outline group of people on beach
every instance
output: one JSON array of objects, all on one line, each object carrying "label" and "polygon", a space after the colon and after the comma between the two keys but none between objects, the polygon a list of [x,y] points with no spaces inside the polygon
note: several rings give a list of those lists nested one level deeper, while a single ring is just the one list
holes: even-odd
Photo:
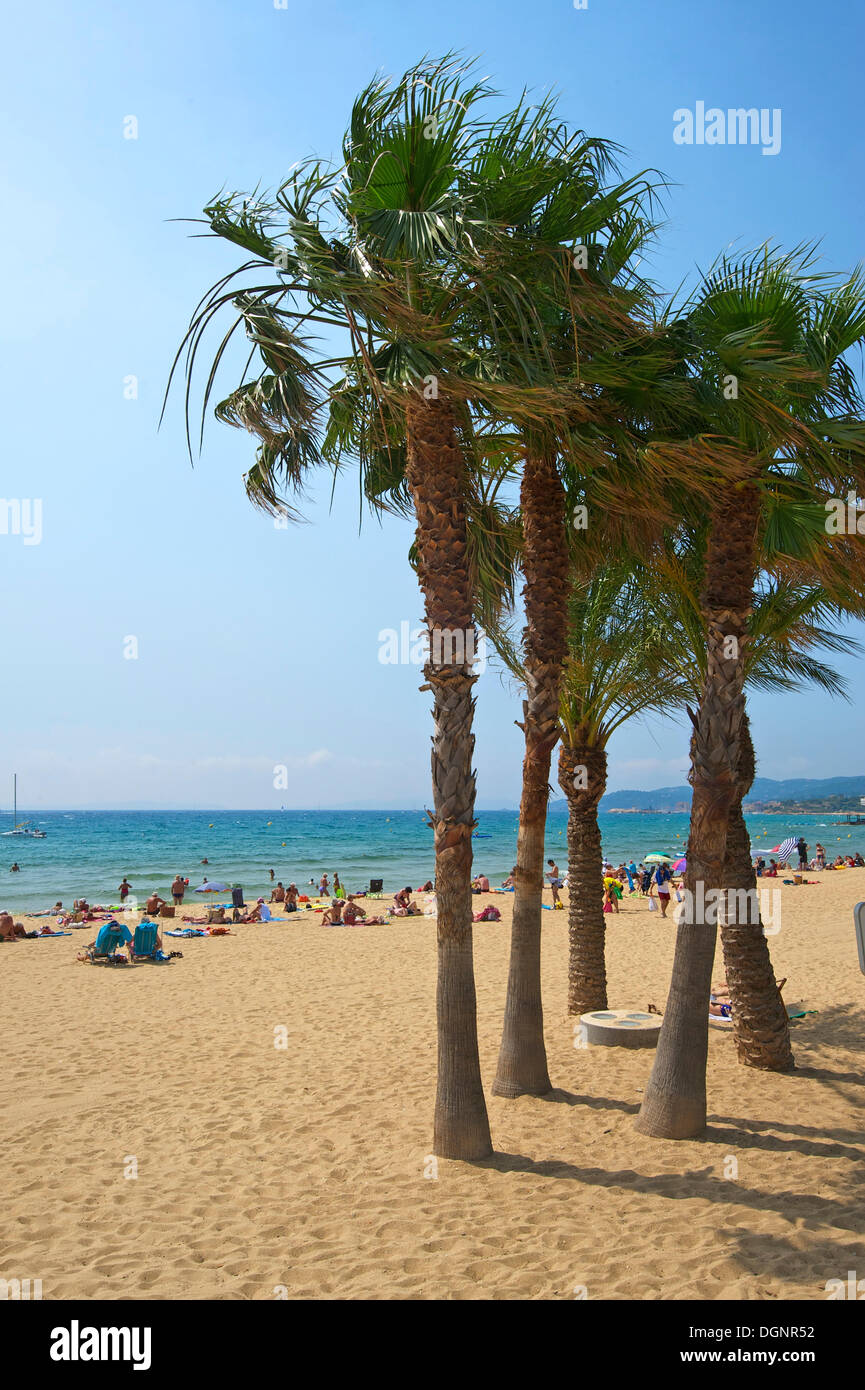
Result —
[{"label": "group of people on beach", "polygon": [[[603,860],[604,913],[618,913],[626,883],[630,896],[639,895],[654,899],[662,917],[667,917],[672,895],[676,890],[669,863],[637,863],[633,858],[615,868],[607,859]],[[366,893],[347,893],[336,871],[331,877],[324,871],[318,881],[319,897],[331,900],[322,912],[322,926],[383,924],[386,917],[369,915],[359,901]],[[809,859],[807,841],[800,835],[795,846],[799,869],[817,871],[865,867],[865,858],[859,851],[838,856],[828,863],[824,846],[817,841],[814,856]],[[275,881],[275,869],[269,869],[272,887],[269,902],[280,906],[287,915],[311,903],[308,895],[300,894],[296,883]],[[94,912],[86,898],[76,899],[70,912],[59,899],[47,914],[58,917],[58,927],[79,926],[95,920]],[[0,910],[0,942],[9,942],[42,934],[56,934],[55,930],[46,926],[39,932],[29,932],[6,911]],[[396,892],[387,914],[392,917],[421,916],[423,911],[413,898],[410,885]],[[562,907],[559,891],[567,882],[554,858],[548,858],[546,874],[554,906]],[[756,877],[776,877],[786,869],[788,863],[757,854],[753,860]],[[235,903],[233,922],[257,922],[271,918],[263,897],[243,916]],[[178,872],[170,886],[174,909],[183,904],[190,880]],[[144,902],[145,915],[157,918],[168,903],[155,889]],[[481,872],[470,883],[474,894],[489,894],[492,890],[488,874]],[[125,875],[118,888],[121,906],[125,906],[133,890]],[[501,885],[501,890],[513,892],[517,871],[516,864]],[[432,879],[418,887],[417,893],[433,894],[436,888]],[[309,888],[315,889],[315,879],[309,879]]]},{"label": "group of people on beach", "polygon": [[[865,859],[860,852],[843,855],[839,853],[832,862],[827,862],[826,852],[823,845],[817,841],[813,858],[809,859],[807,842],[800,836],[796,843],[799,871],[827,871],[851,868],[865,867]],[[787,867],[789,861],[777,861],[773,858],[769,858],[768,865],[764,856],[758,854],[754,859],[754,866],[757,877],[775,877]]]}]

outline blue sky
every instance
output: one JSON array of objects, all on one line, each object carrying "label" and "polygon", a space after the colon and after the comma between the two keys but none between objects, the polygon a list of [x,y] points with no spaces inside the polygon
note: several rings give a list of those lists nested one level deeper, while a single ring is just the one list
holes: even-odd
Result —
[{"label": "blue sky", "polygon": [[[305,526],[281,531],[246,503],[240,479],[254,452],[249,437],[212,422],[194,470],[186,458],[179,397],[158,434],[157,419],[171,359],[198,296],[233,262],[231,251],[169,219],[195,216],[219,188],[273,187],[297,158],[336,154],[353,94],[378,70],[399,72],[423,56],[457,48],[477,56],[504,96],[556,89],[566,119],[628,147],[628,169],[660,168],[674,183],[667,200],[667,224],[650,272],[670,290],[729,244],[821,239],[828,267],[852,267],[862,251],[861,100],[863,18],[849,0],[732,0],[715,8],[683,0],[592,0],[580,11],[568,0],[462,0],[415,7],[392,1],[274,5],[273,0],[152,0],[140,6],[50,2],[8,13],[3,78],[2,377],[6,399],[0,496],[42,500],[42,541],[0,533],[5,665],[0,805],[15,768],[26,806],[417,806],[429,801],[429,702],[414,668],[379,662],[379,632],[420,620],[421,604],[406,558],[411,526],[366,521],[359,536],[356,479],[346,474],[331,507],[329,482],[311,493]],[[761,774],[775,777],[865,772],[862,710],[805,692],[782,701],[755,696],[752,716]],[[521,741],[516,694],[490,669],[477,684],[478,806],[517,804]],[[782,109],[782,147],[774,157],[753,146],[677,145],[672,113],[700,101],[707,106]],[[687,747],[681,724],[623,729],[612,746],[610,786],[650,787],[683,781]],[[287,768],[287,789],[273,790],[274,766]],[[123,138],[128,116],[138,120],[138,139]],[[138,640],[138,659],[124,659],[128,637]],[[123,397],[128,377],[137,378],[137,400]],[[860,662],[840,665],[860,683]]]}]

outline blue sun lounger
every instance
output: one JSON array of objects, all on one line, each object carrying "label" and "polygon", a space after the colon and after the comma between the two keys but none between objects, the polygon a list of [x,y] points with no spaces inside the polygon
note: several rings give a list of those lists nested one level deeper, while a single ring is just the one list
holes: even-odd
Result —
[{"label": "blue sun lounger", "polygon": [[144,920],[135,929],[132,948],[133,960],[149,960],[155,963],[163,963],[170,962],[170,957],[166,955],[157,947],[158,931],[157,924]]},{"label": "blue sun lounger", "polygon": [[86,955],[90,963],[115,963],[116,955],[126,943],[128,929],[122,927],[115,921],[108,921],[102,925],[97,935],[92,948],[86,948]]}]

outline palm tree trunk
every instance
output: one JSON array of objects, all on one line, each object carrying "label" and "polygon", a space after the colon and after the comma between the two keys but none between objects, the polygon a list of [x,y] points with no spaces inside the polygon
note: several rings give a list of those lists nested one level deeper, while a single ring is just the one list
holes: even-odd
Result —
[{"label": "palm tree trunk", "polygon": [[438,966],[437,986],[438,1068],[433,1147],[436,1156],[478,1160],[492,1152],[478,1053],[476,998],[472,953],[471,840],[474,818],[475,782],[472,764],[475,739],[472,732],[475,638],[467,549],[465,502],[466,464],[458,442],[454,414],[446,401],[410,396],[406,403],[407,479],[412,490],[417,526],[418,571],[430,641],[430,655],[425,668],[426,688],[433,691],[432,786],[436,875]]},{"label": "palm tree trunk", "polygon": [[742,801],[752,785],[755,774],[755,759],[748,718],[744,715],[740,738],[739,779],[728,832],[724,874],[725,894],[721,935],[727,978],[732,1004],[733,1030],[739,1060],[745,1065],[772,1071],[790,1071],[795,1065],[791,1045],[787,1012],[776,983],[767,940],[764,934],[757,893],[757,882],[750,851],[750,840],[742,811]]},{"label": "palm tree trunk", "polygon": [[706,1122],[706,1069],[708,1050],[708,1007],[717,935],[717,897],[722,887],[729,820],[737,790],[741,728],[744,711],[744,660],[747,624],[756,569],[756,538],[760,495],[749,485],[728,491],[715,510],[707,552],[705,589],[701,601],[707,627],[707,674],[691,740],[691,782],[693,790],[685,885],[685,904],[678,926],[671,984],[652,1071],[636,1124],[639,1131],[656,1137],[685,1138],[701,1134]]},{"label": "palm tree trunk", "polygon": [[510,960],[502,1039],[493,1091],[500,1096],[541,1095],[551,1091],[544,1041],[541,989],[541,932],[544,844],[552,751],[559,736],[558,714],[562,667],[566,650],[568,571],[565,494],[553,457],[529,453],[525,462],[521,487],[524,591],[526,622],[523,638],[526,678],[523,725],[525,745],[517,850]]},{"label": "palm tree trunk", "polygon": [[607,759],[605,749],[581,745],[573,748],[563,740],[559,755],[559,782],[568,802],[569,977],[568,986],[568,1010],[573,1016],[607,1007],[605,956],[605,916],[603,910],[603,866],[600,829],[598,821],[598,805],[606,787]]}]

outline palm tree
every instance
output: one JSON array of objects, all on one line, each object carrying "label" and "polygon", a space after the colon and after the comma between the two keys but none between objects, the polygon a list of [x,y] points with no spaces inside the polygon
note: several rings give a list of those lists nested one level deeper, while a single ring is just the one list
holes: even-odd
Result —
[{"label": "palm tree", "polygon": [[[551,1088],[544,1045],[540,963],[544,841],[552,752],[559,737],[559,696],[566,649],[570,532],[564,473],[597,468],[605,462],[598,440],[611,407],[592,379],[594,357],[632,339],[641,329],[633,317],[645,301],[647,288],[628,270],[628,261],[646,241],[651,229],[642,206],[654,193],[642,175],[613,185],[607,179],[617,171],[613,145],[559,127],[551,121],[544,129],[514,130],[506,149],[500,140],[485,164],[488,200],[495,203],[496,216],[511,228],[510,251],[538,306],[544,378],[573,386],[573,400],[564,428],[518,429],[523,456],[520,493],[522,540],[520,555],[525,616],[520,670],[525,689],[521,727],[525,740],[517,847],[510,959],[502,1038],[493,1093],[507,1097],[546,1094]],[[584,258],[579,268],[570,253],[562,257],[562,243],[578,242]]]},{"label": "palm tree", "polygon": [[572,1015],[607,1007],[602,851],[597,808],[607,786],[607,748],[612,735],[630,718],[668,710],[681,702],[685,683],[668,661],[669,629],[655,617],[632,561],[626,554],[597,568],[588,579],[575,584],[569,607],[568,650],[560,709],[562,737],[559,759],[559,782],[568,804],[569,975],[567,1008]]},{"label": "palm tree", "polygon": [[[738,464],[741,478],[734,487],[720,488],[710,527],[701,604],[707,631],[705,683],[693,722],[691,779],[693,791],[686,886],[687,903],[694,907],[698,885],[705,894],[723,889],[729,825],[747,760],[743,759],[745,662],[749,616],[757,574],[763,494],[772,486],[782,487],[791,471],[817,495],[838,476],[860,482],[865,451],[863,404],[845,356],[865,336],[865,297],[860,273],[830,287],[812,271],[812,257],[800,249],[784,257],[767,249],[737,264],[724,259],[702,286],[688,316],[691,367],[702,388],[704,409],[713,426],[713,452]],[[708,1001],[718,927],[713,914],[690,911],[680,920],[670,989],[653,1069],[637,1122],[638,1129],[655,1137],[681,1138],[699,1134],[705,1126]],[[688,460],[688,442],[651,447]]]},{"label": "palm tree", "polygon": [[[793,1065],[787,1013],[777,987],[757,897],[757,883],[742,805],[755,777],[755,760],[747,715],[743,717],[737,787],[731,810],[723,875],[724,894],[721,907],[721,939],[733,1007],[733,1028],[739,1059],[745,1064],[768,1070],[786,1071]],[[836,629],[844,614],[821,587],[773,577],[768,572],[777,558],[771,550],[782,514],[775,507],[763,526],[764,551],[750,619],[745,674],[748,687],[775,692],[790,691],[810,682],[829,693],[846,697],[846,684],[836,671],[813,655],[819,649],[850,654],[859,645]],[[698,596],[704,557],[705,529],[679,536],[644,577],[656,619],[680,638],[666,653],[681,681],[687,702],[698,703],[706,677],[706,637]],[[785,542],[789,550],[801,553],[811,520],[786,509]],[[805,531],[796,536],[796,524],[805,520]]]},{"label": "palm tree", "polygon": [[[457,376],[447,368],[452,329],[441,322],[452,306],[436,282],[444,279],[465,234],[455,189],[478,132],[470,119],[487,90],[450,59],[411,70],[396,84],[378,80],[363,90],[354,105],[339,170],[312,161],[297,168],[270,203],[225,194],[204,209],[212,232],[253,252],[253,258],[216,285],[196,311],[186,338],[188,379],[204,332],[215,315],[230,302],[239,312],[213,361],[204,395],[205,411],[217,369],[234,329],[242,323],[264,369],[242,383],[216,410],[221,419],[252,431],[261,441],[246,487],[255,502],[273,510],[287,505],[281,489],[299,490],[307,472],[345,450],[347,433],[363,467],[375,467],[397,447],[417,522],[418,569],[430,639],[425,686],[433,692],[432,782],[438,904],[438,1077],[433,1146],[438,1155],[475,1159],[492,1152],[478,1056],[471,928],[471,834],[474,821],[472,589],[467,557],[465,503],[472,440]],[[336,356],[311,355],[305,335],[321,326],[348,339]],[[349,427],[345,421],[354,408],[362,413]]]}]

